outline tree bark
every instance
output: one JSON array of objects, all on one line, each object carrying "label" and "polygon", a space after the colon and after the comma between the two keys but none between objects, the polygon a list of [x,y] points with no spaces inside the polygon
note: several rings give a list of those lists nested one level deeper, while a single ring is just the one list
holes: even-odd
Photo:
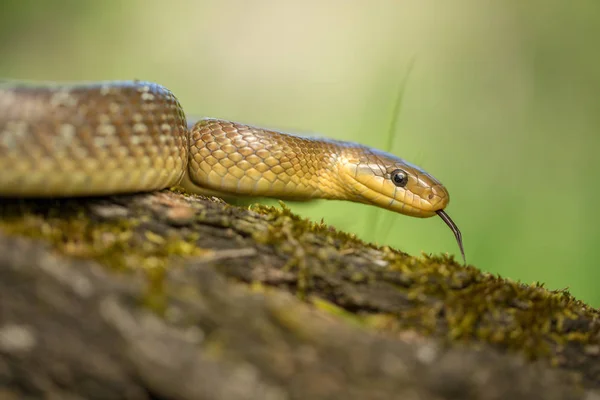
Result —
[{"label": "tree bark", "polygon": [[283,208],[232,206],[219,200],[167,191],[157,193],[105,198],[33,201],[0,200],[0,399],[391,399],[600,399],[600,314],[568,294],[508,281],[461,265],[446,257],[411,257],[394,249],[376,247],[324,225],[307,222]]}]

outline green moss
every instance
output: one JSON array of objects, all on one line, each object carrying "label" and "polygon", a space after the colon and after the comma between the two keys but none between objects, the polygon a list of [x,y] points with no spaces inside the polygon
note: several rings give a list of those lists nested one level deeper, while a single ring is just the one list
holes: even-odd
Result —
[{"label": "green moss", "polygon": [[312,296],[310,299],[311,304],[312,304],[318,309],[326,313],[343,319],[353,324],[361,326],[366,326],[367,324],[362,316],[351,313],[344,309],[331,302],[315,296]]},{"label": "green moss", "polygon": [[[364,243],[353,235],[338,231],[322,223],[315,223],[295,215],[282,203],[281,208],[256,206],[251,209],[266,216],[270,224],[267,230],[258,232],[255,236],[256,241],[275,246],[290,257],[285,269],[297,271],[299,297],[304,298],[310,291],[316,269],[305,265],[310,256],[327,261],[319,252],[327,252],[327,246],[315,247],[310,234],[325,235],[324,244],[332,246],[337,252],[352,251],[377,250],[384,254],[387,265],[380,271],[352,270],[347,279],[354,284],[381,284],[383,274],[390,274],[395,278],[390,284],[406,296],[411,306],[399,307],[395,314],[372,314],[354,315],[353,321],[388,333],[414,331],[429,335],[441,336],[449,342],[486,342],[499,347],[519,352],[531,359],[548,358],[551,363],[559,363],[560,348],[570,343],[578,346],[598,341],[598,327],[589,321],[600,320],[598,311],[573,298],[566,290],[550,291],[539,284],[528,285],[484,273],[475,268],[462,266],[450,256],[424,256],[420,259],[409,257],[404,253],[387,247],[378,247]],[[578,323],[590,331],[569,332],[568,326]],[[329,302],[316,303],[319,309],[347,318],[322,304],[333,304]],[[336,269],[343,267],[329,264],[329,273],[336,274]]]},{"label": "green moss", "polygon": [[340,231],[324,223],[324,221],[317,223],[301,217],[293,213],[284,203],[280,201],[280,208],[258,204],[250,206],[250,210],[268,217],[267,219],[270,223],[268,232],[258,232],[255,236],[255,240],[266,244],[283,243],[291,237],[298,237],[310,233],[326,235],[330,245],[336,243],[340,245],[340,249],[356,246],[366,246],[367,244],[358,238],[356,235]]},{"label": "green moss", "polygon": [[24,236],[45,241],[60,253],[74,258],[95,260],[115,272],[122,273],[142,272],[146,276],[147,288],[143,301],[145,305],[156,311],[163,311],[165,298],[164,279],[166,266],[177,258],[200,256],[210,253],[210,250],[198,248],[195,244],[198,234],[188,234],[183,237],[174,231],[160,234],[141,227],[145,217],[119,218],[106,222],[92,220],[88,217],[89,213],[82,205],[75,202],[60,201],[58,207],[40,207],[34,202],[8,203],[0,203],[0,229],[9,234]]},{"label": "green moss", "polygon": [[[527,285],[481,272],[473,267],[462,267],[447,257],[425,257],[425,262],[409,269],[406,264],[390,258],[389,269],[409,272],[411,281],[419,283],[403,289],[415,303],[415,307],[397,315],[400,325],[394,328],[400,330],[417,328],[425,333],[443,334],[449,342],[485,342],[519,352],[531,359],[550,357],[550,362],[558,362],[559,348],[569,342],[579,345],[598,341],[598,326],[592,323],[600,318],[598,311],[575,299],[565,290],[549,291],[538,284]],[[570,332],[574,325],[578,326],[578,332]],[[440,321],[447,326],[440,329]],[[439,299],[432,303],[431,299]]]},{"label": "green moss", "polygon": [[[313,273],[306,260],[312,257],[325,261],[330,257],[326,246],[333,247],[335,252],[343,251],[354,248],[368,246],[354,235],[339,231],[327,225],[323,221],[317,223],[301,217],[293,213],[283,202],[279,202],[280,208],[257,204],[250,207],[251,210],[265,216],[268,224],[264,230],[256,230],[252,237],[259,243],[276,247],[282,253],[286,254],[289,258],[283,269],[287,271],[295,270],[297,274],[296,296],[304,300],[313,286]],[[326,242],[322,244],[317,244],[314,239],[317,234]],[[330,264],[333,270],[335,265]]]}]

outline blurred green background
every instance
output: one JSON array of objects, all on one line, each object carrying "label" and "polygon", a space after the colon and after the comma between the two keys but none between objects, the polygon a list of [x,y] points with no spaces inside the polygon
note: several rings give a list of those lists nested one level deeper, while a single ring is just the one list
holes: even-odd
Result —
[{"label": "blurred green background", "polygon": [[[424,0],[355,1],[345,0],[307,0],[299,2],[271,0],[153,1],[4,1],[0,6],[0,77],[48,80],[144,79],[164,84],[179,97],[189,116],[214,116],[300,133],[315,133],[384,148],[398,90],[414,59],[407,85],[392,152],[425,168],[448,186],[452,200],[447,210],[463,232],[468,261],[481,269],[528,283],[539,281],[554,289],[568,287],[575,296],[596,306],[600,306],[600,271],[596,258],[600,243],[599,212],[600,142],[600,3],[596,0],[561,1],[557,0],[455,0],[451,2]],[[460,257],[452,233],[439,218],[416,219],[381,211],[357,203],[323,202],[290,205],[298,213],[355,233],[367,240],[394,246],[413,254],[449,252]]]}]

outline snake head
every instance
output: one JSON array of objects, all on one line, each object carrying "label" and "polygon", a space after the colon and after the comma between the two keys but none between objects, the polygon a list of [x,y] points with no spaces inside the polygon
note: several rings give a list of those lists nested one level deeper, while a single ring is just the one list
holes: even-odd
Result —
[{"label": "snake head", "polygon": [[342,175],[347,185],[353,193],[355,201],[374,205],[411,216],[424,218],[433,216],[437,214],[448,225],[455,235],[464,263],[467,264],[460,230],[444,210],[449,202],[449,194],[446,188],[436,179],[421,168],[391,154],[381,151],[362,147],[354,151],[348,152],[348,156],[341,160]]},{"label": "snake head", "polygon": [[422,169],[400,158],[382,151],[366,148],[362,148],[355,152],[349,152],[349,156],[342,160],[341,166],[344,170],[342,174],[356,201],[374,205],[407,215],[422,218],[434,216],[439,211],[444,209],[449,204],[449,194],[447,190],[439,181]]}]

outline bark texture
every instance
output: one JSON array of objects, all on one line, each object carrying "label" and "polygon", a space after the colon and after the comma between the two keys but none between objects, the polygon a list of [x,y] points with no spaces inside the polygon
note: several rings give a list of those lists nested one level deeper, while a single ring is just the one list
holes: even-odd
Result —
[{"label": "bark texture", "polygon": [[95,199],[38,201],[0,200],[0,399],[331,399],[600,399],[600,314],[563,291],[553,293],[540,286],[522,285],[463,266],[446,257],[415,258],[388,248],[377,248],[326,226],[304,221],[285,208],[240,208],[214,199],[169,192]]}]

